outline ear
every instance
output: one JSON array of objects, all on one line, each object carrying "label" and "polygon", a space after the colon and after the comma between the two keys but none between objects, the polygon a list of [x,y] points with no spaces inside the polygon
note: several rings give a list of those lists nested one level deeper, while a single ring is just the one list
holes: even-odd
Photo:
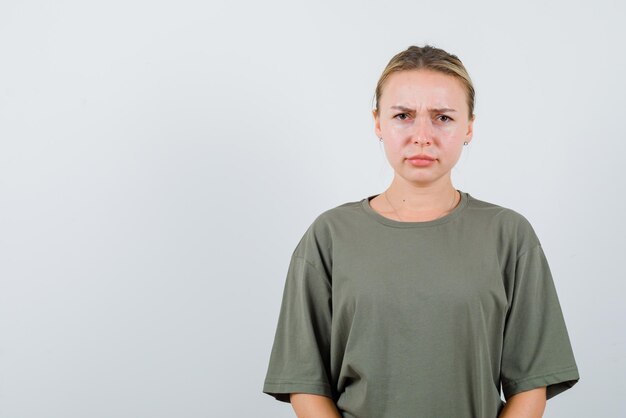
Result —
[{"label": "ear", "polygon": [[382,132],[380,126],[380,120],[379,115],[376,109],[372,109],[372,115],[374,119],[374,125],[375,133],[378,138],[382,138]]},{"label": "ear", "polygon": [[468,143],[470,143],[472,139],[473,135],[473,124],[475,120],[475,115],[473,115],[471,120],[469,122],[467,131],[465,135],[465,141]]}]

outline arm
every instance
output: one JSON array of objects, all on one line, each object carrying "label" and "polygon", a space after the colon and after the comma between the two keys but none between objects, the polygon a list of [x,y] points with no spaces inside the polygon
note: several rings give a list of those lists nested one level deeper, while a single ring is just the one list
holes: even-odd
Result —
[{"label": "arm", "polygon": [[292,393],[290,396],[290,401],[294,410],[298,418],[342,418],[334,402],[331,398],[325,396],[301,393]]},{"label": "arm", "polygon": [[546,404],[546,386],[518,393],[509,398],[499,418],[542,418]]}]

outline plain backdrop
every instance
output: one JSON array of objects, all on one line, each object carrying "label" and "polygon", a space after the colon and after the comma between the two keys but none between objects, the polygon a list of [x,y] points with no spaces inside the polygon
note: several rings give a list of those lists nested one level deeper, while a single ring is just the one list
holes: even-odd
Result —
[{"label": "plain backdrop", "polygon": [[307,227],[322,211],[384,191],[393,176],[374,131],[370,112],[376,80],[391,56],[411,45],[433,44],[461,57],[477,89],[475,135],[453,172],[453,185],[477,198],[515,209],[531,220],[549,259],[582,380],[572,389],[548,401],[545,417],[624,417],[625,334],[625,182],[626,56],[624,52],[626,5],[618,0],[501,2],[242,1],[1,1],[0,6],[0,418],[208,417],[293,417],[292,408],[261,393],[274,334],[290,255]]}]

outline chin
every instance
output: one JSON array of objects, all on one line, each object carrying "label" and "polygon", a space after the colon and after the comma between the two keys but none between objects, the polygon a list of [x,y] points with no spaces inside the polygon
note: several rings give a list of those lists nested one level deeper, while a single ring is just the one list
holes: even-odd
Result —
[{"label": "chin", "polygon": [[406,171],[402,172],[397,172],[397,175],[406,181],[414,184],[427,185],[434,183],[441,179],[445,174],[438,173],[434,173],[429,170],[425,169],[421,172],[415,172],[413,169],[412,172],[407,173]]},{"label": "chin", "polygon": [[418,177],[414,176],[412,177],[408,177],[402,176],[402,177],[406,182],[419,186],[426,186],[430,185],[435,182],[436,179],[427,177]]}]

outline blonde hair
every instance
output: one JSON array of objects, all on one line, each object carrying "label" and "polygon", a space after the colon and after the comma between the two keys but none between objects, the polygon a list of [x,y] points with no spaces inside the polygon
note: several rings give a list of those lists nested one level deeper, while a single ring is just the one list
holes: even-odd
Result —
[{"label": "blonde hair", "polygon": [[466,91],[466,97],[469,111],[467,116],[471,120],[474,116],[475,94],[473,84],[468,73],[460,59],[457,56],[435,47],[427,45],[423,47],[411,46],[404,51],[397,54],[390,60],[379,79],[376,88],[374,110],[378,113],[378,106],[384,85],[389,76],[396,72],[408,70],[416,70],[425,69],[439,72],[457,78],[463,85]]}]

